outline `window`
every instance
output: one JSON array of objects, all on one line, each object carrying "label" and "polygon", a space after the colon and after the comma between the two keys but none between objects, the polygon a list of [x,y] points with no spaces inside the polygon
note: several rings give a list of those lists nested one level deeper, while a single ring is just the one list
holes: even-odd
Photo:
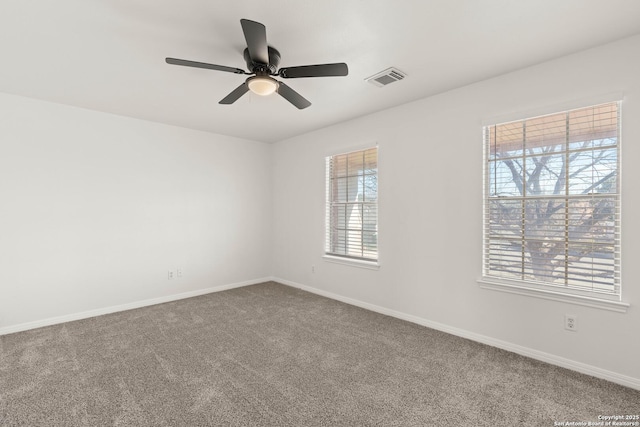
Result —
[{"label": "window", "polygon": [[518,285],[601,299],[620,299],[620,263],[619,102],[601,105],[484,127],[485,155],[484,235],[483,278],[495,278]]},{"label": "window", "polygon": [[326,232],[325,253],[329,255],[360,260],[378,261],[377,228],[378,173],[377,166],[377,147],[364,150],[331,156],[326,158],[327,181],[326,222]]}]

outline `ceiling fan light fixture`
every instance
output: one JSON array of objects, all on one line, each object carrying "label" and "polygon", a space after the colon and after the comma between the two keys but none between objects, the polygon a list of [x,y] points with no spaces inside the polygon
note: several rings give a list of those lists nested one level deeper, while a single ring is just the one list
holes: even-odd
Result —
[{"label": "ceiling fan light fixture", "polygon": [[247,82],[249,89],[254,93],[258,95],[265,96],[272,94],[277,90],[278,86],[278,82],[274,79],[270,77],[266,76],[255,76],[249,78]]}]

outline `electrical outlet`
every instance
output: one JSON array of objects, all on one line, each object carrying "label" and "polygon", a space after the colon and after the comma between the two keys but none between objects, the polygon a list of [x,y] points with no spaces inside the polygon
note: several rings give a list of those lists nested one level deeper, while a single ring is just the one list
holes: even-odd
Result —
[{"label": "electrical outlet", "polygon": [[311,267],[311,272],[314,273],[315,273],[315,267],[313,264]]},{"label": "electrical outlet", "polygon": [[179,279],[180,278],[183,276],[183,272],[182,267],[178,267],[176,270],[176,275]]},{"label": "electrical outlet", "polygon": [[168,270],[168,280],[170,280],[174,279],[175,275],[175,271],[171,270]]},{"label": "electrical outlet", "polygon": [[577,320],[577,316],[575,315],[566,314],[565,317],[565,329],[574,332],[576,332],[578,327]]}]

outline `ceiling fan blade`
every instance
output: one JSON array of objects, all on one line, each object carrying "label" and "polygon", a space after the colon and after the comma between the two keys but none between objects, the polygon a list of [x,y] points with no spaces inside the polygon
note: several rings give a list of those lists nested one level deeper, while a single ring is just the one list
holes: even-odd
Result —
[{"label": "ceiling fan blade", "polygon": [[236,101],[249,90],[248,86],[246,82],[244,82],[219,102],[219,104],[232,104]]},{"label": "ceiling fan blade", "polygon": [[346,63],[334,63],[332,64],[326,64],[312,65],[289,67],[280,69],[279,74],[282,78],[292,78],[315,77],[344,76],[348,76],[348,67]]},{"label": "ceiling fan blade", "polygon": [[253,21],[245,19],[241,19],[241,23],[250,57],[254,63],[269,64],[269,58],[267,41],[266,36],[266,29],[263,24]]},{"label": "ceiling fan blade", "polygon": [[303,109],[308,107],[312,104],[308,100],[303,97],[298,93],[282,82],[279,82],[278,90],[277,90],[279,94],[299,109]]},{"label": "ceiling fan blade", "polygon": [[192,61],[173,58],[166,58],[166,63],[174,65],[188,66],[191,67],[207,69],[234,73],[239,74],[248,74],[242,69],[205,63]]}]

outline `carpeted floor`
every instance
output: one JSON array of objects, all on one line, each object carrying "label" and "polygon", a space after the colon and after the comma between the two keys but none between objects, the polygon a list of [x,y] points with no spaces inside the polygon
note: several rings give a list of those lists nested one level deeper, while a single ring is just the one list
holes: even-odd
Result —
[{"label": "carpeted floor", "polygon": [[0,426],[308,426],[554,426],[554,422],[595,422],[599,415],[640,414],[640,392],[403,321],[388,317],[275,283],[266,283],[184,300],[33,330],[0,337]]}]

